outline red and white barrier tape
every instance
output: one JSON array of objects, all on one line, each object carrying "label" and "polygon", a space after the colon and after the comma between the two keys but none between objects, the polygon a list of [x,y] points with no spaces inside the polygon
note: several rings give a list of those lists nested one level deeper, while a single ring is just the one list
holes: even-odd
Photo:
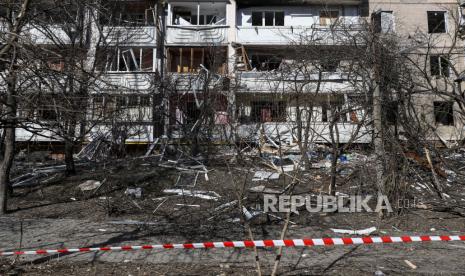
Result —
[{"label": "red and white barrier tape", "polygon": [[345,245],[368,244],[406,243],[419,242],[461,241],[465,241],[465,236],[412,236],[392,237],[387,236],[383,237],[342,238],[303,239],[281,240],[238,241],[212,242],[177,244],[146,245],[138,246],[101,247],[92,248],[62,249],[51,250],[47,249],[28,251],[22,251],[0,252],[0,256],[29,255],[39,255],[63,253],[90,252],[121,251],[151,250],[156,249],[198,249],[221,248],[240,248],[263,247],[301,247],[322,246]]}]

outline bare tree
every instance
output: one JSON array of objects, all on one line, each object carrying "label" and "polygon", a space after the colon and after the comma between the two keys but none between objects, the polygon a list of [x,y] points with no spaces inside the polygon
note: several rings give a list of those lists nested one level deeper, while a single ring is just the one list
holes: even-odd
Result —
[{"label": "bare tree", "polygon": [[21,46],[21,41],[20,36],[23,28],[27,21],[26,21],[31,1],[26,0],[24,1],[4,1],[0,2],[0,9],[6,12],[0,14],[0,24],[6,24],[1,27],[6,28],[6,31],[0,34],[0,62],[1,66],[4,71],[0,74],[6,85],[6,91],[1,91],[2,95],[0,99],[1,109],[1,115],[0,120],[3,131],[0,134],[1,147],[0,150],[1,155],[0,166],[0,214],[4,214],[7,210],[7,196],[9,188],[10,172],[13,162],[15,147],[15,133],[17,125],[17,120],[16,116],[17,108],[17,79],[20,67],[18,66]]}]

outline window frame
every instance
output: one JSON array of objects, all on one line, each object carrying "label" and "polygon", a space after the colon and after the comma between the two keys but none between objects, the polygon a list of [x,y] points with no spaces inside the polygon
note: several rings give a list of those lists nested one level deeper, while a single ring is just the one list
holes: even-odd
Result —
[{"label": "window frame", "polygon": [[[337,23],[340,17],[341,17],[341,13],[339,9],[321,9],[318,14],[318,22],[320,26],[325,27],[330,27]],[[332,12],[337,12],[337,16],[334,21],[335,22],[331,22],[333,17],[331,17],[331,13],[334,13]],[[322,18],[323,18],[327,19],[325,21],[329,19],[330,23],[330,24],[322,24]],[[330,16],[328,17],[322,17],[322,13],[326,13]]]},{"label": "window frame", "polygon": [[[285,26],[285,15],[286,17],[285,11],[281,10],[266,10],[264,11],[252,11],[251,14],[251,23],[253,27],[281,27]],[[276,22],[277,24],[276,15],[278,14],[282,14],[283,16],[282,25],[277,25]],[[267,20],[266,15],[272,13],[272,25],[267,25]],[[260,14],[260,18],[261,24],[257,25],[256,23],[258,23],[258,19],[254,20],[254,13],[255,15]]]},{"label": "window frame", "polygon": [[[437,34],[446,33],[448,32],[447,17],[447,11],[427,11],[427,17],[428,33],[431,34]],[[430,23],[430,15],[435,14],[433,13],[438,13],[443,15],[443,21],[440,22],[433,27],[432,26],[433,23]],[[439,30],[438,27],[439,26],[440,26],[443,25],[443,31]]]},{"label": "window frame", "polygon": [[[450,63],[450,59],[448,56],[439,54],[432,54],[434,55],[430,55],[430,61],[429,59],[430,65],[430,75],[434,77],[440,78],[441,77],[446,77],[446,78],[450,77],[451,69]],[[437,70],[437,74],[435,71],[433,74],[433,69]],[[435,60],[435,62],[432,61]]]}]

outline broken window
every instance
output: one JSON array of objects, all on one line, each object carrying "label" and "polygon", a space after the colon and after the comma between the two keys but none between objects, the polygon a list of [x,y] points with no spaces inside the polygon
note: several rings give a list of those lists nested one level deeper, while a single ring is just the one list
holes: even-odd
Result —
[{"label": "broken window", "polygon": [[150,5],[144,1],[133,1],[130,3],[124,3],[121,1],[104,1],[104,7],[106,10],[100,17],[100,22],[102,25],[125,26],[135,26],[154,25],[155,20],[154,7]]},{"label": "broken window", "polygon": [[256,55],[251,55],[251,66],[257,70],[260,71],[265,71],[278,70],[282,62],[282,57],[271,55],[266,55],[254,54]]},{"label": "broken window", "polygon": [[125,69],[120,71],[139,71],[139,65],[135,54],[133,49],[129,49],[127,50],[122,51],[122,53],[123,65],[120,61],[120,65],[122,64]]},{"label": "broken window", "polygon": [[92,97],[92,106],[93,118],[96,119],[103,116],[104,108],[104,96],[102,95],[97,95]]},{"label": "broken window", "polygon": [[128,49],[115,49],[115,51],[109,54],[107,59],[106,70],[116,72],[124,72],[147,71],[153,71],[153,49],[151,48],[146,49],[142,48],[130,48]]},{"label": "broken window", "polygon": [[323,10],[321,11],[320,12],[320,17],[319,15],[320,21],[320,25],[323,26],[331,26],[335,24],[336,23],[339,16],[339,11],[335,10]]},{"label": "broken window", "polygon": [[187,73],[198,72],[202,65],[209,70],[211,70],[219,74],[224,74],[227,70],[226,62],[227,60],[226,53],[225,49],[221,48],[212,48],[208,49],[204,48],[172,48],[168,50],[168,57],[169,61],[168,64],[170,72]]},{"label": "broken window", "polygon": [[394,20],[394,16],[392,11],[379,11],[374,14],[372,18],[373,18],[374,27],[376,32],[387,33],[394,32],[395,30]]},{"label": "broken window", "polygon": [[329,58],[331,59],[324,59],[320,61],[321,69],[324,72],[336,72],[339,66],[340,62],[340,61],[334,58]]},{"label": "broken window", "polygon": [[428,32],[431,33],[445,33],[446,31],[446,12],[442,11],[428,11],[427,13],[428,27]]},{"label": "broken window", "polygon": [[252,108],[251,111],[251,121],[259,123],[272,122],[286,122],[286,103],[282,101],[256,101],[251,103]]},{"label": "broken window", "polygon": [[252,26],[284,26],[285,18],[284,12],[276,11],[267,11],[265,12],[252,12]]},{"label": "broken window", "polygon": [[434,102],[434,111],[435,119],[436,123],[444,125],[454,125],[453,104],[453,102]]},{"label": "broken window", "polygon": [[449,77],[450,75],[449,61],[447,57],[439,55],[431,55],[430,58],[430,71],[432,76],[442,76]]},{"label": "broken window", "polygon": [[226,16],[225,12],[226,8],[224,4],[216,3],[187,3],[190,1],[184,1],[184,3],[176,3],[172,8],[172,20],[171,24],[176,25],[184,26],[199,25],[222,25],[226,24]]}]

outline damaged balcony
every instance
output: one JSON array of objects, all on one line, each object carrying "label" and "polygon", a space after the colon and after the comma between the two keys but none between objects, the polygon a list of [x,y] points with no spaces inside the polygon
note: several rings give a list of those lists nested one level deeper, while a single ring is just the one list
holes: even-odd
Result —
[{"label": "damaged balcony", "polygon": [[[348,57],[344,55],[346,48],[337,46],[320,48],[320,50],[315,48],[311,53],[297,48],[291,49],[281,46],[269,47],[247,46],[248,47],[242,46],[236,47],[235,64],[237,80],[236,88],[239,93],[269,93],[270,91],[284,93],[283,94],[296,92],[309,93],[315,92],[318,86],[319,93],[329,93],[349,91],[351,84],[348,73],[353,66],[353,61],[343,60]],[[352,81],[354,81],[355,76],[352,76]]]},{"label": "damaged balcony", "polygon": [[109,44],[127,45],[152,46],[155,44],[157,35],[155,26],[156,20],[155,2],[146,0],[138,0],[134,1],[109,1],[104,4],[108,14],[102,15],[99,20],[100,24],[104,26],[103,32]]},{"label": "damaged balcony", "polygon": [[103,53],[99,53],[99,71],[103,72],[102,77],[97,84],[99,88],[106,91],[114,90],[147,91],[151,89],[154,81],[155,73],[155,62],[154,58],[155,54],[155,49],[151,48],[137,47],[123,47],[110,50]]},{"label": "damaged balcony", "polygon": [[[276,93],[268,93],[266,94],[238,94],[236,98],[236,112],[238,119],[238,135],[241,140],[258,141],[263,133],[269,137],[277,137],[289,144],[293,144],[298,136],[298,126],[303,125],[310,130],[309,141],[313,143],[330,143],[331,139],[330,132],[330,127],[337,128],[339,133],[338,142],[346,143],[354,139],[358,143],[368,143],[372,141],[368,127],[358,125],[365,120],[366,112],[363,106],[363,98],[356,95],[309,95],[297,98],[292,95],[280,95]],[[297,110],[300,110],[300,124],[298,123]]]},{"label": "damaged balcony", "polygon": [[[185,91],[202,90],[203,85],[207,85],[211,88],[215,87],[222,90],[227,90],[228,82],[228,78],[225,77],[227,73],[227,59],[226,55],[227,51],[227,47],[191,47],[187,48],[181,47],[170,47],[167,51],[167,69],[169,74],[172,79],[172,83],[176,85],[177,89]],[[205,84],[206,73],[210,74],[210,77]]]},{"label": "damaged balcony", "polygon": [[226,18],[226,7],[228,2],[224,1],[196,2],[185,2],[171,1],[168,3],[167,34],[167,45],[174,46],[190,45],[192,46],[219,45],[226,44],[228,39],[227,35],[229,27]]}]

